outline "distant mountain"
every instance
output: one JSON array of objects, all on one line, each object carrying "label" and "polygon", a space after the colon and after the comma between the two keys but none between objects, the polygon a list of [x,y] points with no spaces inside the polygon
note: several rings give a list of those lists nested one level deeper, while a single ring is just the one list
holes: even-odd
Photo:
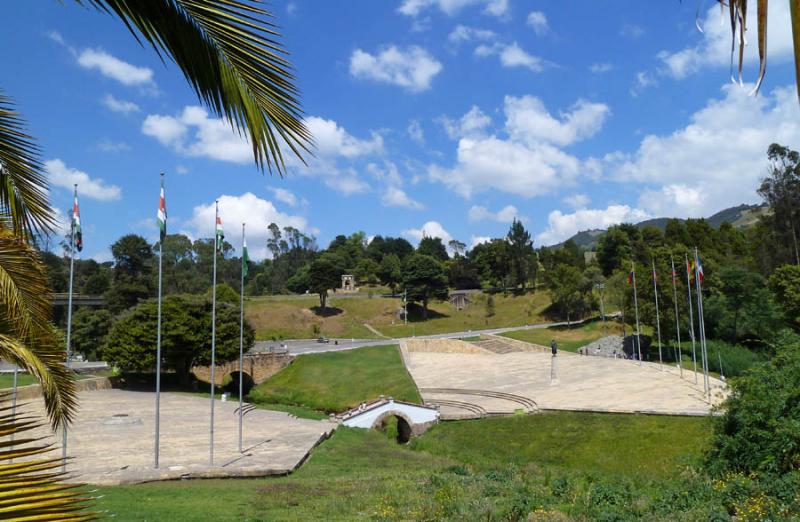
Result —
[{"label": "distant mountain", "polygon": [[[731,223],[734,227],[743,229],[754,225],[760,217],[769,211],[768,207],[764,204],[758,205],[751,205],[744,204],[723,210],[705,219],[712,227],[717,228],[724,223]],[[567,240],[571,240],[584,250],[594,250],[601,236],[606,232],[602,228],[579,232]],[[652,226],[664,231],[669,218],[664,217],[651,219],[636,223],[636,227]],[[549,248],[560,248],[564,243],[560,243]]]}]

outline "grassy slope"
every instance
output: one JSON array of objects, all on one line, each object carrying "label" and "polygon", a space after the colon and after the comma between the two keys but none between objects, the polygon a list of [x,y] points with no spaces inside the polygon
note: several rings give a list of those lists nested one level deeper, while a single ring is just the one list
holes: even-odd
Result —
[{"label": "grassy slope", "polygon": [[[607,334],[604,330],[602,321],[594,321],[583,325],[572,327],[554,327],[543,329],[522,330],[509,332],[501,335],[511,338],[549,347],[551,339],[555,339],[560,350],[575,352],[580,348],[606,335],[621,335],[622,331],[620,322],[607,321]],[[631,333],[629,328],[626,333]]]},{"label": "grassy slope", "polygon": [[256,330],[256,338],[262,340],[277,338],[311,338],[316,336],[315,325],[321,335],[337,338],[375,338],[378,337],[362,324],[368,323],[387,336],[398,337],[531,324],[543,321],[541,313],[550,303],[547,292],[539,292],[533,295],[519,297],[495,295],[495,314],[491,317],[486,317],[485,295],[474,296],[474,302],[459,312],[447,302],[435,302],[430,304],[431,316],[426,322],[412,316],[407,326],[395,319],[395,312],[402,306],[401,299],[362,296],[342,298],[333,296],[329,300],[329,306],[337,313],[324,317],[317,314],[311,309],[319,304],[315,296],[276,296],[253,298],[246,301],[246,315]]},{"label": "grassy slope", "polygon": [[489,419],[442,424],[410,446],[399,446],[378,432],[340,428],[331,439],[315,450],[307,464],[289,477],[263,479],[183,481],[100,488],[99,508],[115,513],[117,520],[279,520],[452,519],[500,519],[522,501],[530,511],[537,504],[568,511],[583,503],[577,500],[565,505],[563,499],[555,498],[548,483],[562,476],[569,477],[576,496],[597,481],[637,480],[637,495],[647,496],[667,485],[641,482],[675,473],[685,459],[695,458],[709,435],[706,419],[564,413]]},{"label": "grassy slope", "polygon": [[421,403],[419,395],[402,362],[397,346],[377,346],[345,351],[300,356],[289,366],[265,382],[255,387],[250,393],[251,401],[265,406],[270,403],[296,405],[327,412],[340,412],[357,405],[361,402],[374,399],[381,395],[391,396],[397,399]]}]

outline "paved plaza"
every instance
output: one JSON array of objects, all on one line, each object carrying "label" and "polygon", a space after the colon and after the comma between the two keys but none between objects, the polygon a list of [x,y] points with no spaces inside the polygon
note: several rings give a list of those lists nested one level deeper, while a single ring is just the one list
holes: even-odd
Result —
[{"label": "paved plaza", "polygon": [[[243,476],[261,476],[287,473],[295,469],[318,442],[328,436],[336,427],[334,422],[299,419],[282,412],[254,409],[244,416],[243,454],[238,453],[238,401],[216,402],[215,467],[209,466],[209,399],[174,393],[163,393],[161,399],[161,442],[160,469],[153,469],[155,393],[118,390],[98,390],[79,394],[80,411],[68,434],[68,455],[73,458],[67,468],[73,475],[73,480],[101,485],[110,485],[168,479]],[[43,414],[41,400],[30,401],[23,411],[37,410]],[[50,439],[59,447],[56,451],[60,456],[61,434]],[[51,431],[41,428],[38,434],[47,436]]]},{"label": "paved plaza", "polygon": [[482,350],[472,344],[457,352],[460,341],[447,341],[448,347],[440,352],[432,342],[403,350],[407,366],[426,403],[439,405],[443,418],[467,418],[489,414],[512,413],[516,411],[561,410],[689,415],[707,415],[725,396],[727,389],[722,381],[712,378],[711,401],[706,400],[703,394],[702,375],[698,375],[698,384],[694,385],[694,373],[685,369],[682,378],[677,367],[659,364],[604,357],[584,356],[562,351],[556,358],[555,379],[551,379],[553,359],[550,354],[538,349],[500,354]]}]

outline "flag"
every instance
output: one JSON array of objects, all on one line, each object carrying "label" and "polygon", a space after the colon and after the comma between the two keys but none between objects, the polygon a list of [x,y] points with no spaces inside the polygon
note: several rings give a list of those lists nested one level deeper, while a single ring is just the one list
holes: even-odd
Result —
[{"label": "flag", "polygon": [[166,236],[167,232],[167,216],[165,204],[165,195],[163,183],[163,179],[160,191],[159,205],[157,213],[157,222],[160,233],[160,241],[163,242]]},{"label": "flag", "polygon": [[630,272],[629,273],[628,280],[628,284],[631,285],[633,284],[634,276],[634,272],[632,271]]},{"label": "flag", "polygon": [[694,280],[695,275],[694,274],[695,268],[695,264],[693,260],[689,261],[687,259],[687,273],[689,274],[690,280]]},{"label": "flag", "polygon": [[242,270],[243,278],[246,278],[248,274],[249,263],[249,259],[246,241],[246,238],[243,238],[242,257]]},{"label": "flag", "polygon": [[74,200],[73,211],[71,227],[72,227],[73,244],[79,253],[83,248],[79,206],[77,195],[77,190],[75,191]]},{"label": "flag", "polygon": [[701,284],[704,282],[704,274],[703,267],[700,258],[698,254],[697,259],[696,269],[699,280]]},{"label": "flag", "polygon": [[653,267],[652,271],[653,281],[656,282],[657,282],[657,273],[655,267]]},{"label": "flag", "polygon": [[222,227],[221,219],[218,214],[216,217],[216,225],[215,238],[216,248],[218,251],[222,251],[223,244],[224,238],[224,233]]}]

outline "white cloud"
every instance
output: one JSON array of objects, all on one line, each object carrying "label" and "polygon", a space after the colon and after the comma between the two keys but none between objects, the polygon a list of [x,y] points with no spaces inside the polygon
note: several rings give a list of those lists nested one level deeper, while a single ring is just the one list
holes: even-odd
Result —
[{"label": "white cloud", "polygon": [[577,193],[566,197],[561,200],[569,206],[574,209],[579,209],[584,208],[589,204],[590,198],[586,195],[581,193]]},{"label": "white cloud", "polygon": [[571,184],[581,172],[594,172],[594,168],[561,150],[559,146],[569,145],[593,135],[601,128],[609,112],[607,105],[580,100],[558,119],[549,114],[541,102],[536,98],[528,96],[519,98],[507,96],[505,100],[506,127],[507,139],[496,136],[464,136],[459,140],[456,165],[450,169],[433,166],[429,167],[429,176],[432,180],[441,182],[460,195],[468,198],[474,193],[492,189],[527,197],[544,195],[559,187]]},{"label": "white cloud", "polygon": [[363,140],[356,138],[350,134],[333,120],[313,116],[306,119],[305,123],[309,131],[314,138],[316,146],[316,154],[328,158],[339,156],[349,158],[380,153],[383,149],[383,141],[380,135],[373,133],[371,140]]},{"label": "white cloud", "polygon": [[604,73],[609,72],[614,69],[613,64],[607,62],[598,62],[590,65],[589,69],[592,73],[596,74],[600,74]]},{"label": "white cloud", "polygon": [[123,141],[116,142],[111,140],[107,138],[103,138],[97,145],[97,149],[106,152],[112,153],[129,151],[131,148],[129,144]]},{"label": "white cloud", "polygon": [[571,214],[565,214],[558,210],[552,211],[548,217],[548,228],[536,237],[540,245],[552,245],[565,240],[580,231],[596,229],[605,229],[612,225],[627,222],[638,222],[651,217],[642,210],[632,208],[626,205],[611,205],[604,209],[580,209]]},{"label": "white cloud", "polygon": [[403,179],[395,163],[388,161],[384,161],[382,165],[371,163],[367,164],[367,171],[377,180],[385,182],[386,184],[398,186],[403,184]]},{"label": "white cloud", "polygon": [[105,76],[115,80],[127,86],[144,85],[153,85],[153,71],[145,67],[138,67],[121,60],[101,49],[85,49],[77,57],[78,64],[82,67],[88,69],[95,69]]},{"label": "white cloud", "polygon": [[124,100],[120,100],[109,94],[107,94],[102,100],[103,105],[112,111],[127,115],[139,111],[140,107],[134,102]]},{"label": "white cloud", "polygon": [[288,2],[286,6],[286,11],[289,16],[294,16],[297,12],[298,7],[296,2]]},{"label": "white cloud", "polygon": [[533,72],[541,72],[544,68],[544,61],[539,57],[530,54],[523,49],[515,42],[509,45],[497,43],[493,45],[480,45],[475,50],[476,56],[483,57],[498,55],[501,65],[508,68],[519,67],[523,67]]},{"label": "white cloud", "polygon": [[441,238],[445,246],[453,238],[449,232],[437,221],[428,221],[418,229],[407,229],[402,232],[403,235],[412,239],[418,242],[424,237]]},{"label": "white cloud", "polygon": [[295,194],[289,190],[278,187],[267,187],[273,194],[277,200],[286,204],[292,207],[296,207],[298,204],[298,200]]},{"label": "white cloud", "polygon": [[175,167],[175,171],[179,174],[187,174],[189,171],[190,170],[186,167],[182,165],[178,165]]},{"label": "white cloud", "polygon": [[46,33],[47,38],[58,44],[62,46],[67,45],[63,37],[60,32],[55,30],[52,30]]},{"label": "white cloud", "polygon": [[425,141],[424,132],[421,125],[419,121],[415,119],[410,122],[408,127],[407,132],[410,138],[417,143],[424,146]]},{"label": "white cloud", "polygon": [[647,183],[657,187],[656,193],[647,193],[640,201],[640,206],[654,213],[670,210],[665,205],[672,205],[674,209],[668,214],[701,215],[707,216],[724,208],[746,202],[755,202],[758,198],[755,192],[767,167],[766,150],[772,142],[792,144],[800,142],[800,113],[794,87],[780,88],[758,97],[750,97],[747,93],[752,86],[739,87],[729,84],[722,88],[722,98],[710,100],[705,107],[691,115],[689,124],[665,136],[648,135],[641,142],[637,151],[632,154],[612,153],[605,158],[606,171],[617,181]]},{"label": "white cloud", "polygon": [[350,60],[350,72],[353,77],[400,86],[411,92],[420,92],[430,89],[432,79],[442,70],[442,64],[433,57],[424,49],[418,46],[410,46],[404,49],[391,44],[374,55],[357,48],[352,54]]},{"label": "white cloud", "polygon": [[556,119],[549,113],[540,99],[532,96],[515,97],[507,96],[505,100],[505,112],[507,119],[507,128],[512,137],[522,142],[533,143],[540,141],[550,142],[561,146],[565,146],[592,136],[601,129],[610,112],[609,106],[602,103],[595,103],[580,99],[570,107],[569,111],[560,113],[560,119]]},{"label": "white cloud", "polygon": [[[248,252],[251,258],[259,260],[267,257],[266,241],[268,233],[267,225],[274,222],[280,227],[291,226],[307,233],[311,232],[306,219],[301,216],[287,214],[278,211],[271,201],[262,199],[249,192],[239,196],[223,195],[219,198],[219,211],[227,241],[240,253],[241,229],[242,223],[246,223],[246,230],[248,242]],[[190,236],[209,238],[213,236],[214,230],[215,204],[212,202],[194,207],[192,216],[187,223]]]},{"label": "white cloud", "polygon": [[385,191],[382,197],[382,201],[383,205],[391,207],[400,207],[418,210],[423,209],[424,205],[410,198],[401,188],[394,186],[388,186]]},{"label": "white cloud", "polygon": [[[731,31],[727,11],[722,16],[718,7],[712,6],[707,12],[702,24],[703,32],[699,43],[674,52],[662,51],[659,56],[663,66],[662,73],[677,79],[684,78],[706,67],[728,67],[731,62]],[[793,54],[793,47],[788,2],[771,2],[768,8],[769,30],[767,34],[767,46],[770,62],[788,60]],[[753,45],[746,46],[744,56],[746,64],[758,64],[758,47],[755,41],[756,36],[757,2],[750,2],[747,7],[748,33],[752,35]],[[738,63],[738,49],[737,49],[734,63]]]},{"label": "white cloud", "polygon": [[546,16],[543,12],[539,11],[533,11],[528,14],[527,20],[527,25],[533,28],[536,35],[541,36],[545,34],[549,31],[549,24]]},{"label": "white cloud", "polygon": [[78,184],[79,197],[86,197],[102,201],[114,201],[121,199],[121,191],[120,187],[113,185],[107,185],[101,178],[92,178],[85,172],[68,167],[61,159],[54,159],[43,162],[49,177],[49,182],[53,185],[72,190],[75,184]]},{"label": "white cloud", "polygon": [[654,76],[650,72],[644,71],[638,71],[634,77],[634,83],[630,90],[631,95],[635,97],[639,95],[643,91],[648,88],[659,84]]},{"label": "white cloud", "polygon": [[638,38],[646,34],[643,28],[637,25],[633,24],[624,24],[621,28],[619,32],[620,35],[625,37],[632,38]]},{"label": "white cloud", "polygon": [[[146,117],[142,125],[142,132],[183,155],[193,157],[202,157],[239,164],[253,162],[252,146],[247,135],[241,135],[224,120],[210,117],[202,107],[188,105],[178,116],[171,116],[151,114]],[[306,158],[308,164],[304,165],[289,150],[283,152],[288,167],[305,176],[319,176],[327,186],[345,194],[366,192],[370,186],[359,179],[357,170],[339,165],[339,160],[349,160],[383,153],[383,138],[374,132],[370,139],[358,139],[332,120],[313,116],[305,120],[306,126],[314,138],[316,146],[316,156]]]},{"label": "white cloud", "polygon": [[470,221],[484,221],[489,220],[504,223],[510,223],[515,219],[519,219],[520,218],[518,209],[512,205],[508,205],[504,207],[496,212],[492,212],[486,207],[477,205],[473,205],[469,210],[468,215]]},{"label": "white cloud", "polygon": [[484,13],[498,17],[502,17],[507,15],[509,11],[508,0],[404,0],[397,11],[407,16],[417,16],[423,11],[432,7],[436,7],[449,16],[453,16],[466,7],[473,5],[484,5]]},{"label": "white cloud", "polygon": [[474,28],[462,25],[457,25],[449,35],[448,38],[451,43],[458,44],[473,41],[483,41],[492,40],[496,37],[496,33],[487,29]]},{"label": "white cloud", "polygon": [[439,119],[443,126],[448,136],[452,139],[457,139],[463,137],[472,137],[485,135],[483,130],[491,124],[491,118],[481,111],[479,107],[473,105],[467,113],[458,120],[455,121],[445,116]]},{"label": "white cloud", "polygon": [[474,248],[478,245],[483,243],[487,243],[491,241],[493,239],[489,236],[477,236],[473,235],[472,237],[471,235],[470,246],[470,250]]}]

